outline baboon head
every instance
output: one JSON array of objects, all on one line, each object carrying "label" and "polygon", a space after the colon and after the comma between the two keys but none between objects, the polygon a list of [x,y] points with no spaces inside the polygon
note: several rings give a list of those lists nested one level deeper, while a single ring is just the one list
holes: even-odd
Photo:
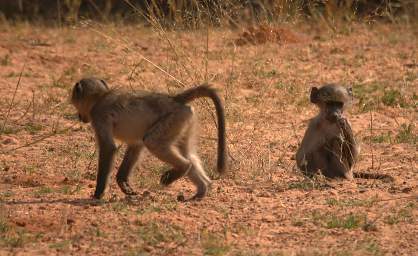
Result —
[{"label": "baboon head", "polygon": [[320,115],[330,122],[335,122],[341,119],[343,112],[347,106],[351,104],[353,96],[351,88],[347,88],[343,86],[335,84],[326,84],[319,88],[315,87],[311,88],[310,101],[315,104],[320,108]]},{"label": "baboon head", "polygon": [[103,80],[92,78],[84,78],[75,84],[72,91],[71,98],[71,102],[75,107],[77,109],[79,118],[81,122],[87,123],[91,121],[90,114],[91,109],[100,97],[104,94],[109,91],[107,84]]}]

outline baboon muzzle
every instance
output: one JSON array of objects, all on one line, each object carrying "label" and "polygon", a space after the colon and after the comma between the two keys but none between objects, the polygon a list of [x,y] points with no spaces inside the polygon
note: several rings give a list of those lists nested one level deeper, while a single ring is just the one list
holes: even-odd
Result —
[{"label": "baboon muzzle", "polygon": [[339,109],[337,109],[333,108],[335,109],[330,109],[327,115],[326,119],[331,122],[336,122],[342,118],[342,111]]}]

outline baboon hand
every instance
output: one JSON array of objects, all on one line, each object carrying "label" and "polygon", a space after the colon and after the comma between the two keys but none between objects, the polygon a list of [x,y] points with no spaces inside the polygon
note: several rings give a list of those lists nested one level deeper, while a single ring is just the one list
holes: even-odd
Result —
[{"label": "baboon hand", "polygon": [[338,124],[342,132],[342,134],[346,140],[352,140],[353,136],[353,133],[351,127],[346,118],[343,117],[338,120]]},{"label": "baboon hand", "polygon": [[341,116],[340,115],[337,119],[337,124],[342,128],[344,128],[347,124],[347,119],[345,117]]}]

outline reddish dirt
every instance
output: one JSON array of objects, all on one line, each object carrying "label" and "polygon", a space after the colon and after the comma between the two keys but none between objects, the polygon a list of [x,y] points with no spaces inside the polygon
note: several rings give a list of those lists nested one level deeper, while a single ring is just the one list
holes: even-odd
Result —
[{"label": "reddish dirt", "polygon": [[[0,26],[0,125],[0,255],[103,254],[122,255],[416,255],[418,250],[417,199],[418,193],[417,145],[418,31],[416,26],[384,25],[347,25],[335,31],[319,26],[314,29],[303,26],[291,28],[306,39],[291,44],[271,42],[234,46],[233,42],[240,36],[239,32],[218,29],[193,32],[187,31],[163,33],[139,26],[98,26],[54,29],[21,24]],[[215,180],[209,196],[200,202],[176,202],[177,194],[193,195],[193,187],[185,178],[167,188],[158,186],[159,176],[166,167],[146,151],[132,178],[132,185],[142,195],[134,199],[125,198],[114,181],[114,171],[105,199],[100,204],[88,200],[94,189],[97,164],[94,137],[90,127],[78,122],[68,101],[70,89],[79,78],[92,75],[105,79],[112,86],[174,93],[183,87],[176,79],[187,86],[207,80],[218,88],[225,102],[230,163],[230,167],[225,176]],[[362,148],[357,170],[389,174],[395,177],[393,184],[374,180],[332,181],[322,179],[308,180],[295,170],[293,157],[309,118],[317,111],[308,101],[309,87],[326,82],[341,82],[354,88],[356,101],[347,114]],[[200,154],[211,176],[218,177],[213,171],[216,151],[216,135],[211,102],[199,101],[194,104],[201,119]],[[116,165],[120,165],[122,147]],[[21,72],[21,82],[16,87]]]}]

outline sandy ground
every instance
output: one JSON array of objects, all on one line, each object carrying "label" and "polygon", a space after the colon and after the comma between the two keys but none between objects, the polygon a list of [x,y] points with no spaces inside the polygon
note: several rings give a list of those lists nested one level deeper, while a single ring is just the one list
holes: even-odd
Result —
[{"label": "sandy ground", "polygon": [[[416,255],[418,250],[417,199],[418,174],[417,157],[418,29],[411,26],[379,25],[348,25],[335,31],[322,27],[295,26],[277,29],[263,39],[242,44],[242,39],[260,35],[242,34],[241,30],[178,31],[164,32],[138,26],[119,27],[115,25],[66,28],[47,28],[24,25],[1,25],[0,30],[0,229],[0,255],[245,255]],[[90,126],[79,123],[68,100],[70,89],[79,78],[93,75],[105,79],[111,86],[174,93],[192,85],[207,80],[218,88],[225,103],[230,166],[225,176],[215,180],[207,198],[199,202],[177,202],[177,195],[184,193],[186,197],[193,194],[195,188],[184,178],[166,189],[158,184],[160,174],[168,168],[146,151],[132,178],[133,187],[142,195],[137,198],[125,198],[116,185],[113,174],[105,199],[97,205],[88,200],[94,189],[97,164],[94,137]],[[308,180],[295,170],[293,157],[308,120],[318,111],[308,101],[309,87],[327,82],[339,82],[353,87],[356,100],[347,113],[362,148],[356,170],[393,175],[394,183],[377,180],[331,181],[320,179]],[[216,131],[212,116],[213,108],[209,101],[198,101],[193,104],[201,120],[200,154],[208,172],[215,179]],[[123,147],[119,151],[116,167],[121,163]]]}]

